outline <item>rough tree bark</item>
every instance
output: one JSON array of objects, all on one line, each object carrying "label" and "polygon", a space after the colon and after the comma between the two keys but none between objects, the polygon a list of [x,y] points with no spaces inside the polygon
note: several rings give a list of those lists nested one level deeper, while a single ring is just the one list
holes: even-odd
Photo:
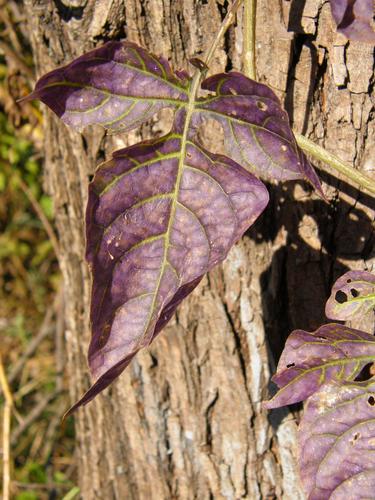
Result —
[{"label": "rough tree bark", "polygon": [[[148,350],[140,354],[112,388],[76,414],[77,456],[82,499],[177,499],[303,498],[296,471],[296,428],[294,415],[286,410],[269,413],[261,409],[261,401],[267,398],[270,372],[291,328],[314,328],[324,320],[324,303],[333,280],[345,269],[369,266],[374,237],[371,227],[375,212],[371,200],[341,181],[324,174],[330,205],[319,200],[303,182],[271,187],[271,203],[259,222],[235,247],[224,264],[210,273]],[[335,33],[327,2],[320,0],[259,0],[257,37],[258,71],[261,80],[271,85],[285,103],[294,126],[359,168],[370,169],[374,156],[375,133],[371,121],[373,110],[373,50],[367,46],[350,42]],[[187,59],[206,50],[220,23],[229,2],[222,0],[25,0],[30,39],[38,75],[66,62],[105,40],[125,37],[169,58],[175,67],[188,67]],[[96,165],[115,148],[167,131],[171,120],[167,113],[126,137],[106,136],[101,129],[89,129],[82,136],[68,129],[45,110],[45,183],[54,200],[61,251],[60,259],[65,288],[68,372],[72,402],[90,386],[85,355],[89,336],[88,318],[90,279],[84,256],[83,224],[88,182]],[[237,25],[228,32],[216,57],[211,71],[239,69],[242,40],[240,15]],[[215,150],[220,149],[220,130],[202,134]]]}]

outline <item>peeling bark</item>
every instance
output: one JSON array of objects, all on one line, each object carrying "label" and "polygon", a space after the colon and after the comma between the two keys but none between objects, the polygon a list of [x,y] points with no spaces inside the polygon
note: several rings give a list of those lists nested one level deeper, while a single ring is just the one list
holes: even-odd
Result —
[{"label": "peeling bark", "polygon": [[[235,247],[224,264],[209,274],[186,302],[179,309],[173,320],[147,351],[142,352],[114,386],[76,414],[77,452],[82,499],[200,499],[279,498],[294,500],[303,498],[296,471],[296,428],[294,415],[286,410],[265,412],[260,402],[267,397],[270,372],[291,328],[313,329],[324,321],[324,305],[332,282],[347,268],[372,268],[374,201],[334,177],[324,174],[330,206],[315,197],[303,182],[271,187],[271,203],[259,222]],[[317,0],[271,2],[259,0],[257,38],[259,79],[270,85],[285,103],[295,128],[321,143],[342,158],[373,175],[375,134],[373,123],[373,59],[370,47],[348,42],[334,32],[328,4]],[[187,67],[188,58],[201,54],[209,45],[225,13],[226,1],[168,0],[73,0],[67,1],[25,0],[30,39],[39,76],[104,41],[126,37],[168,58],[175,67]],[[45,175],[47,188],[53,197],[62,254],[61,263],[65,287],[66,333],[71,399],[76,400],[89,386],[86,352],[90,333],[88,319],[90,279],[84,256],[83,224],[89,174],[114,149],[169,130],[170,115],[166,113],[126,137],[106,136],[99,127],[86,131],[83,136],[71,131],[45,110]],[[230,29],[216,56],[211,71],[240,68],[241,36],[241,15],[237,26]],[[221,147],[216,135],[205,132],[204,137],[217,152]]]}]

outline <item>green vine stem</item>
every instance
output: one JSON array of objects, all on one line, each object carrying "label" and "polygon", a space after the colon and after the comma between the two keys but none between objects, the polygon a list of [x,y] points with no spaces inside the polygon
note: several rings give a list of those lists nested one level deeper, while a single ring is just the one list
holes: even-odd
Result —
[{"label": "green vine stem", "polygon": [[190,87],[189,98],[182,140],[182,152],[181,157],[183,161],[185,155],[186,141],[189,125],[196,102],[197,95],[201,81],[211,62],[214,54],[223,36],[235,19],[236,13],[242,2],[242,0],[234,0],[225,17],[219,29],[206,54],[203,65],[203,68],[199,68],[195,71]]},{"label": "green vine stem", "polygon": [[[176,189],[177,191],[182,173],[183,163],[185,159],[187,138],[190,124],[196,102],[197,95],[201,81],[210,64],[214,54],[220,42],[222,37],[233,22],[238,9],[242,3],[242,0],[235,0],[232,4],[225,17],[216,36],[208,50],[203,64],[203,68],[198,67],[193,76],[190,86],[189,95],[189,99],[186,114],[184,127],[181,140],[181,152],[178,170],[178,174],[176,184]],[[169,231],[169,225],[168,227],[168,233]]]},{"label": "green vine stem", "polygon": [[[295,135],[298,145],[306,152],[316,159],[320,160],[342,174],[347,178],[355,182],[360,188],[360,190],[364,189],[375,195],[375,181],[351,166],[345,163],[335,156],[302,135],[295,133]],[[256,10],[256,0],[244,0],[243,39],[243,63],[245,75],[256,80],[255,44]]]},{"label": "green vine stem", "polygon": [[209,66],[213,56],[220,42],[222,37],[233,22],[234,22],[236,13],[241,4],[243,0],[234,0],[227,13],[217,33],[215,38],[210,47],[206,55],[205,60],[205,65]]},{"label": "green vine stem", "polygon": [[254,80],[256,80],[256,48],[255,44],[256,38],[256,10],[257,4],[256,0],[245,0],[244,6],[243,31],[243,68],[245,74]]},{"label": "green vine stem", "polygon": [[304,136],[296,133],[295,135],[298,145],[306,152],[315,158],[323,162],[353,181],[361,187],[375,195],[375,181],[369,177],[344,162],[337,157]]}]

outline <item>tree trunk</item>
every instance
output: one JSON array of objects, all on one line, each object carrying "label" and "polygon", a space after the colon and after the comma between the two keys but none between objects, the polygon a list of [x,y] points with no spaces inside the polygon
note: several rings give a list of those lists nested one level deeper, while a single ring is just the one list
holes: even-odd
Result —
[{"label": "tree trunk", "polygon": [[[375,214],[370,200],[342,181],[324,173],[325,187],[330,205],[317,198],[305,183],[295,182],[271,187],[271,202],[261,219],[233,249],[226,261],[207,276],[148,350],[141,352],[113,387],[75,414],[79,484],[83,499],[215,499],[264,498],[303,499],[296,464],[296,427],[294,415],[286,410],[266,412],[260,402],[268,397],[270,373],[291,328],[313,329],[324,321],[324,303],[333,280],[349,267],[361,269],[369,262],[374,237],[370,226]],[[375,131],[370,125],[372,102],[367,90],[373,85],[373,60],[371,47],[348,42],[335,32],[327,2],[312,0],[258,0],[257,54],[259,79],[271,85],[287,107],[293,126],[363,170],[374,156]],[[169,59],[175,68],[188,67],[187,59],[202,53],[210,44],[225,13],[228,1],[218,0],[25,0],[29,30],[38,76],[66,62],[108,39],[128,38]],[[89,178],[98,163],[118,147],[167,132],[171,122],[168,112],[125,137],[107,136],[98,127],[85,131],[83,136],[68,129],[45,108],[45,180],[48,191],[53,196],[61,251],[60,260],[65,288],[67,367],[72,401],[76,401],[89,386],[86,352],[90,335],[88,318],[90,279],[84,256],[85,244],[83,226]],[[240,68],[242,37],[241,12],[236,26],[230,29],[217,53],[211,72]],[[211,130],[202,134],[214,151],[222,147]]]}]

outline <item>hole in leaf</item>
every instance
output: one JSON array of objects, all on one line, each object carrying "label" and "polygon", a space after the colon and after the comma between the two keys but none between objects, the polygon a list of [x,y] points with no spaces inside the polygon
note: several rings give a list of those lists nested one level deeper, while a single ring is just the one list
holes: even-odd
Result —
[{"label": "hole in leaf", "polygon": [[265,111],[269,108],[268,107],[265,103],[261,101],[257,101],[256,106],[257,104],[258,109],[263,110],[261,111]]},{"label": "hole in leaf", "polygon": [[372,396],[371,395],[368,399],[368,402],[370,406],[375,406],[375,398]]},{"label": "hole in leaf", "polygon": [[198,133],[199,139],[204,147],[210,151],[214,146],[216,153],[225,155],[224,140],[224,132],[221,124],[216,121],[212,119],[207,119],[204,124],[201,124],[198,128]]},{"label": "hole in leaf", "polygon": [[[364,381],[368,380],[373,376],[371,371],[373,364],[374,363],[367,363],[362,369],[357,376],[356,375],[355,381]],[[348,356],[350,356],[350,352],[349,351]]]},{"label": "hole in leaf", "polygon": [[359,296],[359,292],[355,289],[353,287],[350,291],[353,297],[355,298]]},{"label": "hole in leaf", "polygon": [[324,335],[320,335],[316,337],[319,339],[324,340],[328,340],[327,337],[323,336]]},{"label": "hole in leaf", "polygon": [[353,438],[349,441],[352,446],[354,446],[355,445],[357,440],[361,437],[361,434],[358,432],[354,434]]},{"label": "hole in leaf", "polygon": [[347,279],[347,283],[351,283],[353,281],[350,279],[351,278]]},{"label": "hole in leaf", "polygon": [[343,292],[340,290],[336,292],[335,298],[336,302],[340,303],[341,304],[345,303],[347,300],[347,295]]},{"label": "hole in leaf", "polygon": [[286,365],[287,368],[294,367],[295,365],[295,363],[291,363]]}]

